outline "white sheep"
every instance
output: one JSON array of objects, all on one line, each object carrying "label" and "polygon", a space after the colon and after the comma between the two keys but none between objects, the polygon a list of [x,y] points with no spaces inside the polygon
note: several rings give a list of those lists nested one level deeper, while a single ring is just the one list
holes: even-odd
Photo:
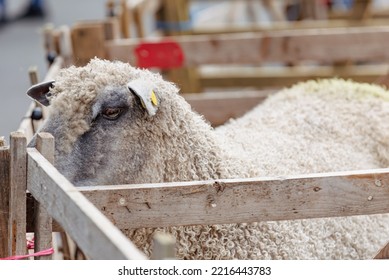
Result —
[{"label": "white sheep", "polygon": [[[388,167],[389,155],[389,92],[379,87],[340,80],[327,80],[302,83],[278,93],[241,118],[214,130],[197,113],[193,112],[187,102],[177,94],[178,90],[173,84],[165,81],[157,74],[134,68],[127,64],[94,59],[85,67],[72,67],[62,70],[50,90],[51,83],[32,88],[27,93],[46,105],[50,103],[50,114],[41,131],[51,132],[56,140],[56,167],[75,185],[98,185],[200,180],[276,175],[282,175]],[[369,258],[389,240],[389,215],[371,215],[358,217],[334,218],[203,226],[183,226],[157,229],[147,228],[132,230],[126,233],[133,242],[146,253],[150,254],[151,237],[156,230],[169,232],[176,237],[178,258],[188,259],[358,259]]]}]

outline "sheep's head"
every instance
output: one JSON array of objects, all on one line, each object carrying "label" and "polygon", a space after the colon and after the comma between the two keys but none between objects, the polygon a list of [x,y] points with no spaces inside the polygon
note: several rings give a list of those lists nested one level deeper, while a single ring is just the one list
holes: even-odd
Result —
[{"label": "sheep's head", "polygon": [[[159,153],[158,144],[152,142],[158,138],[165,137],[164,133],[177,133],[171,123],[171,119],[182,114],[181,109],[186,115],[189,107],[177,94],[177,88],[171,83],[162,80],[160,75],[134,68],[127,64],[94,59],[85,67],[70,67],[61,71],[55,81],[41,84],[28,90],[28,94],[38,101],[45,105],[49,105],[50,113],[41,130],[53,134],[56,140],[56,166],[67,178],[77,185],[100,184],[114,184],[134,182],[141,182],[140,176],[145,168],[155,170],[144,180],[153,181],[161,181],[163,172],[157,172],[160,168],[157,162],[148,160],[149,157]],[[29,145],[34,146],[34,139]],[[178,107],[172,104],[179,102]]]}]

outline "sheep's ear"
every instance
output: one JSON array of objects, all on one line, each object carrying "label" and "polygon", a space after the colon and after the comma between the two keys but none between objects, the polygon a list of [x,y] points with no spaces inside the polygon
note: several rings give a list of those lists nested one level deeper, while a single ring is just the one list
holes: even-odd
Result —
[{"label": "sheep's ear", "polygon": [[159,102],[158,96],[156,94],[154,90],[154,87],[152,83],[146,82],[143,80],[138,79],[132,81],[127,84],[128,89],[135,95],[139,98],[143,107],[147,112],[150,116],[154,116],[158,110]]},{"label": "sheep's ear", "polygon": [[27,95],[29,96],[43,105],[46,106],[50,105],[50,103],[48,99],[47,98],[50,91],[50,87],[52,87],[55,81],[47,81],[49,82],[45,82],[39,83],[31,87],[27,90]]}]

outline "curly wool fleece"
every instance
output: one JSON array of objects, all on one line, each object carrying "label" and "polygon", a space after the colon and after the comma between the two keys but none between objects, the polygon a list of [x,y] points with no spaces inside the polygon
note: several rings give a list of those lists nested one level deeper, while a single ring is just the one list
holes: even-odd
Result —
[{"label": "curly wool fleece", "polygon": [[[97,183],[105,184],[179,181],[308,173],[386,167],[388,160],[388,124],[385,120],[389,115],[389,102],[385,101],[389,93],[377,87],[338,80],[329,80],[303,83],[280,92],[243,117],[214,130],[177,94],[177,89],[170,83],[163,81],[161,77],[148,71],[136,69],[127,64],[94,59],[87,66],[80,68],[73,67],[63,70],[58,77],[53,90],[52,113],[61,112],[61,123],[54,123],[60,128],[53,131],[57,140],[56,151],[56,161],[61,162],[62,157],[72,149],[79,138],[91,129],[89,118],[90,112],[99,92],[107,86],[124,86],[131,78],[151,79],[157,86],[161,104],[155,117],[140,119],[137,131],[129,130],[132,124],[123,126],[122,131],[114,142],[122,147],[121,153],[126,149],[133,149],[134,142],[129,145],[124,138],[135,133],[140,140],[147,138],[154,146],[139,146],[149,152],[146,172],[140,172],[138,177],[128,179],[125,165],[120,176],[109,176]],[[336,218],[203,226],[186,226],[152,229],[152,228],[132,230],[125,232],[135,244],[147,254],[151,253],[151,238],[155,231],[170,232],[176,239],[178,257],[185,259],[353,259],[370,258],[389,238],[389,218],[387,214],[344,218]],[[104,156],[98,148],[95,152],[96,159]]]}]

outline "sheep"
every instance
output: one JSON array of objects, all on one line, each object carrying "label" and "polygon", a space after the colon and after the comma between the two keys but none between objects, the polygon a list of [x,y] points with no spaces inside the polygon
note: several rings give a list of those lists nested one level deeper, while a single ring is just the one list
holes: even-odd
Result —
[{"label": "sheep", "polygon": [[[61,70],[55,81],[31,88],[27,93],[43,104],[49,104],[50,114],[40,130],[53,134],[56,140],[55,150],[56,166],[71,182],[78,186],[183,181],[297,174],[386,167],[389,160],[389,125],[385,118],[389,115],[389,92],[381,87],[336,79],[304,82],[283,90],[271,97],[241,118],[214,129],[178,94],[178,88],[173,84],[163,80],[161,76],[150,71],[135,68],[126,63],[105,61],[96,58],[84,67],[71,67]],[[235,224],[184,226],[161,228],[144,228],[126,231],[127,236],[147,255],[151,254],[151,237],[157,231],[168,232],[176,238],[177,257],[183,259],[368,259],[389,240],[389,214],[365,216]],[[28,145],[35,146],[35,139]]]}]

